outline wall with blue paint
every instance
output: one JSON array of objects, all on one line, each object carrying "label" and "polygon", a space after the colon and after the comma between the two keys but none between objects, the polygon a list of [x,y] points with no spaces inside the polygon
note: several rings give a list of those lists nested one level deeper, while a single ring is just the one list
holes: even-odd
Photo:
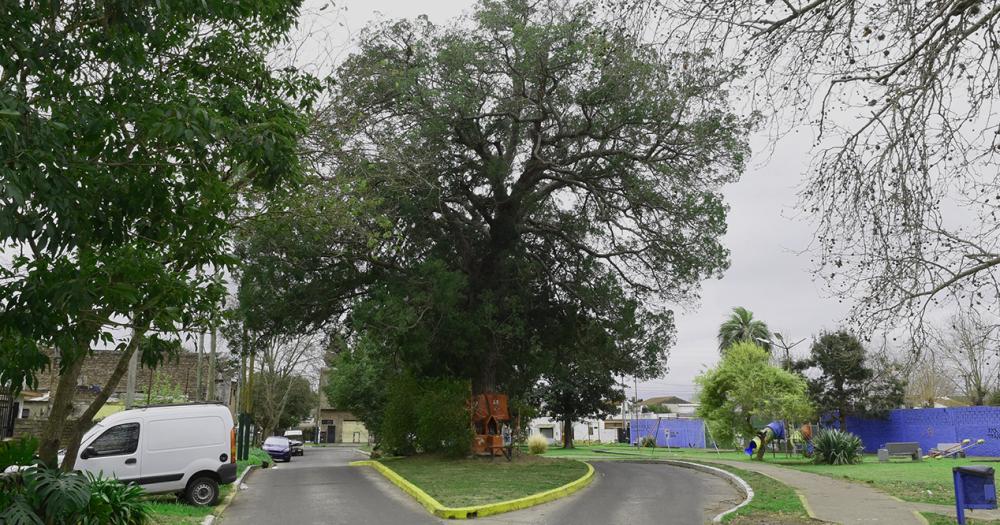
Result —
[{"label": "wall with blue paint", "polygon": [[663,419],[631,419],[631,443],[635,444],[645,436],[656,436],[657,447],[696,448],[706,448],[704,422],[700,419],[661,418]]},{"label": "wall with blue paint", "polygon": [[986,440],[984,444],[970,449],[967,454],[971,456],[1000,457],[1000,407],[960,407],[958,408],[906,409],[893,410],[887,420],[867,420],[850,417],[846,421],[847,430],[859,436],[863,441],[866,452],[875,452],[889,442],[919,442],[925,454],[939,443],[956,443],[966,439],[974,441],[981,438]]}]

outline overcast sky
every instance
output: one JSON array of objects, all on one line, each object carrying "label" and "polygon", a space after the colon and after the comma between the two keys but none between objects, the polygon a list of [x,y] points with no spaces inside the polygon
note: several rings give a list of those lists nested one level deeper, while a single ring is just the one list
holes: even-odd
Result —
[{"label": "overcast sky", "polygon": [[[813,282],[808,254],[800,254],[812,240],[812,227],[804,220],[795,218],[796,189],[805,176],[810,154],[811,132],[804,129],[785,138],[772,152],[766,146],[766,136],[762,134],[753,141],[755,154],[750,166],[740,182],[725,188],[725,194],[731,209],[728,218],[729,230],[724,242],[731,251],[731,266],[722,279],[705,282],[698,304],[678,310],[677,343],[670,353],[668,374],[663,378],[639,384],[639,398],[670,394],[686,397],[694,393],[693,378],[703,369],[714,364],[718,357],[716,335],[718,327],[734,306],[745,306],[789,340],[807,338],[823,329],[835,329],[848,308],[829,296],[822,283]],[[473,0],[436,0],[430,3],[401,0],[351,0],[339,2],[334,6],[328,2],[311,0],[306,2],[302,30],[312,32],[312,39],[325,33],[330,49],[340,50],[339,58],[349,51],[351,37],[372,20],[410,18],[426,14],[434,23],[442,23],[471,9]],[[808,339],[795,349],[801,351],[808,346]]]}]

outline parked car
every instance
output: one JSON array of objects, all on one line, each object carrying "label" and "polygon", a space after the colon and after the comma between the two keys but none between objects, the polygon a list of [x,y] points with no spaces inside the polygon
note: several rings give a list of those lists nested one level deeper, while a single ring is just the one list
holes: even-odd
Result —
[{"label": "parked car", "polygon": [[198,506],[214,505],[219,500],[219,485],[233,483],[237,477],[235,429],[229,408],[219,403],[192,403],[179,405],[155,406],[122,411],[108,416],[85,433],[81,441],[79,456],[75,464],[76,469],[140,485],[147,493],[181,493],[189,503]]},{"label": "parked car", "polygon": [[304,456],[303,443],[303,434],[302,430],[286,430],[283,437],[287,437],[290,440],[292,448],[292,456]]},{"label": "parked car", "polygon": [[292,452],[292,446],[291,442],[288,438],[281,436],[273,436],[267,438],[264,442],[262,448],[274,461],[283,460],[287,462],[291,462]]}]

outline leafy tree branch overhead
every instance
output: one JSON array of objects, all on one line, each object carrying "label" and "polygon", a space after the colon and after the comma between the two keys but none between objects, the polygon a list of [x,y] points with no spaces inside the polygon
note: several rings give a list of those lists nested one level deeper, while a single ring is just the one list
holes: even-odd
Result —
[{"label": "leafy tree branch overhead", "polygon": [[[145,335],[175,332],[217,307],[223,288],[196,273],[196,268],[229,266],[229,220],[245,191],[266,192],[300,178],[299,138],[306,129],[298,106],[308,108],[317,87],[316,81],[291,69],[277,71],[267,64],[267,52],[283,40],[298,16],[298,1],[266,0],[177,3],[76,0],[68,2],[7,2],[0,18],[0,135],[0,248],[14,256],[0,270],[0,382],[34,385],[36,373],[49,364],[38,348],[41,344],[58,350],[60,379],[39,452],[44,462],[55,466],[57,449],[68,448],[64,469],[72,469],[79,438],[123,374],[130,356]],[[125,350],[108,383],[76,423],[69,420],[83,359],[98,344],[117,344]],[[131,340],[113,341],[114,330],[124,326],[134,330]],[[149,353],[165,345],[144,345],[144,361],[156,361]],[[68,424],[75,438],[62,444],[60,438]]]}]

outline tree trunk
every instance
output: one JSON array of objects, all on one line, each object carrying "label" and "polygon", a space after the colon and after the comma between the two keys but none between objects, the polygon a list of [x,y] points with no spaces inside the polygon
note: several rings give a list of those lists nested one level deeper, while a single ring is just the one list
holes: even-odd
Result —
[{"label": "tree trunk", "polygon": [[58,454],[64,429],[73,411],[73,402],[76,393],[77,383],[87,352],[84,352],[59,375],[56,391],[52,399],[50,413],[43,430],[39,447],[39,456],[41,461],[51,468],[58,468]]},{"label": "tree trunk", "polygon": [[83,435],[91,426],[94,418],[107,401],[111,394],[115,390],[128,369],[129,362],[144,334],[145,330],[135,332],[129,343],[123,351],[114,369],[102,389],[76,422],[70,439],[66,446],[66,455],[61,469],[67,472],[73,470]]},{"label": "tree trunk", "polygon": [[842,432],[847,432],[846,425],[846,410],[842,407],[839,411],[838,418],[839,416],[839,425]]},{"label": "tree trunk", "polygon": [[573,421],[569,419],[563,420],[563,448],[568,449],[574,448],[573,439]]}]

